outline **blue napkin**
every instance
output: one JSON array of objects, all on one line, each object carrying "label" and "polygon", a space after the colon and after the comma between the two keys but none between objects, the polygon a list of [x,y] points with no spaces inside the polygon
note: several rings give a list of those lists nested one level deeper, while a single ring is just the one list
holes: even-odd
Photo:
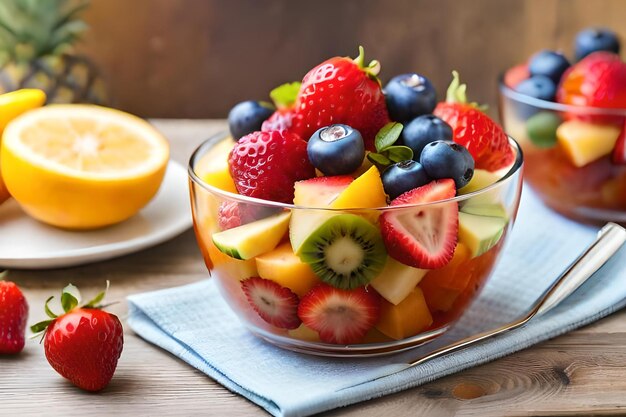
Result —
[{"label": "blue napkin", "polygon": [[523,314],[552,281],[594,240],[597,228],[581,225],[560,217],[543,206],[532,192],[526,187],[514,232],[493,276],[479,298],[452,329],[434,342],[411,351],[384,357],[364,359],[324,358],[295,353],[274,347],[248,333],[222,300],[213,281],[209,279],[187,286],[129,296],[130,315],[127,321],[138,335],[172,353],[233,391],[251,400],[275,416],[304,416],[386,395],[425,383],[446,375],[502,357],[594,321],[623,307],[626,303],[626,246],[617,254],[590,280],[563,304],[524,327],[450,355],[433,360],[412,368],[406,368],[406,362],[435,348],[509,321]]}]

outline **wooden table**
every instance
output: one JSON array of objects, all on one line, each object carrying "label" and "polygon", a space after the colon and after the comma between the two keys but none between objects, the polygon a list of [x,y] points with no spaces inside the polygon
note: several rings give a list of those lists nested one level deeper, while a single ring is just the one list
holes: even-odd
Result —
[{"label": "wooden table", "polygon": [[[404,392],[331,412],[326,415],[376,416],[380,415],[477,416],[567,415],[626,415],[626,310],[595,324],[491,363],[468,370]],[[89,394],[76,389],[53,371],[46,362],[42,347],[34,340],[29,341],[23,353],[15,357],[0,357],[0,416],[53,415],[224,415],[264,415],[264,411],[252,403],[232,393],[168,353],[140,339],[126,325],[125,346],[114,379],[104,391],[98,394]],[[97,293],[107,279],[112,282],[108,300],[121,300],[110,309],[124,319],[127,312],[125,295],[180,285],[206,278],[207,273],[192,232],[188,231],[169,242],[148,250],[114,260],[75,268],[43,271],[12,271],[10,277],[23,288],[30,304],[29,324],[44,319],[43,303],[49,295],[56,294],[70,281],[80,287],[86,296]],[[202,140],[225,128],[224,121],[205,121],[159,120],[154,122],[171,141],[173,159],[185,164],[191,152]]]}]

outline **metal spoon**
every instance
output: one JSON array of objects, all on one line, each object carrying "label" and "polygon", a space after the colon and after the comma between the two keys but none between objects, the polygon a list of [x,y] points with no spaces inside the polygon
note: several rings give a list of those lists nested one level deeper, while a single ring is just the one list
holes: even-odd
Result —
[{"label": "metal spoon", "polygon": [[438,349],[418,358],[408,362],[406,367],[376,379],[379,379],[418,365],[433,359],[459,350],[466,347],[520,327],[526,324],[533,318],[544,314],[558,305],[570,295],[609,260],[626,241],[626,229],[614,223],[608,223],[599,231],[595,241],[584,251],[538,299],[526,315],[500,327],[474,335]]}]

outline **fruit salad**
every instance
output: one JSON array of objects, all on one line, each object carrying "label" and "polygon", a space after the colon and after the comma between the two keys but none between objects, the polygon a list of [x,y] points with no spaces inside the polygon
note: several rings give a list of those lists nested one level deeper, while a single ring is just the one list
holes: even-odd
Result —
[{"label": "fruit salad", "polygon": [[583,221],[598,222],[613,221],[626,222],[626,63],[619,57],[620,43],[615,33],[605,29],[588,29],[579,33],[575,40],[575,55],[569,58],[559,51],[544,50],[536,53],[525,63],[514,67],[505,72],[500,85],[500,114],[506,131],[518,140],[525,153],[526,179],[547,205],[567,216]]},{"label": "fruit salad", "polygon": [[281,347],[318,354],[378,354],[415,346],[442,334],[464,311],[484,285],[498,257],[515,218],[520,195],[522,155],[514,141],[476,105],[468,102],[456,71],[446,98],[439,102],[432,83],[423,75],[412,73],[393,77],[383,88],[378,77],[380,62],[364,62],[362,48],[357,59],[336,56],[312,68],[300,82],[284,84],[269,93],[273,103],[248,101],[235,105],[229,114],[229,133],[205,142],[192,156],[189,168],[194,225],[198,242],[209,270],[230,307],[252,332]]}]

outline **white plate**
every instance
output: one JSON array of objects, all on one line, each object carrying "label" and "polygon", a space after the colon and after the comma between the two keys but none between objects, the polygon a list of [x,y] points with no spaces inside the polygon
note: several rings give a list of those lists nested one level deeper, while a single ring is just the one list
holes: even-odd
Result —
[{"label": "white plate", "polygon": [[0,267],[5,268],[38,269],[67,267],[109,259],[141,250],[168,240],[188,229],[192,225],[186,169],[176,162],[170,161],[161,187],[154,199],[135,216],[117,225],[93,231],[67,231],[48,226],[29,217],[23,212],[15,201],[11,200],[0,206]]}]

